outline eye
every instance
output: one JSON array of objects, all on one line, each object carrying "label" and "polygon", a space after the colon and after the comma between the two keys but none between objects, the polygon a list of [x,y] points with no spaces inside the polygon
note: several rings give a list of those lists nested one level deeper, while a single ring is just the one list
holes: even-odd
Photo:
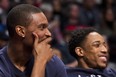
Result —
[{"label": "eye", "polygon": [[43,26],[40,26],[41,31],[42,30],[46,27],[42,25]]},{"label": "eye", "polygon": [[100,46],[100,44],[96,44],[93,46],[98,47]]},{"label": "eye", "polygon": [[97,48],[100,47],[101,44],[99,43],[93,43],[93,46]]},{"label": "eye", "polygon": [[108,48],[108,44],[105,42],[102,44],[107,48]]},{"label": "eye", "polygon": [[45,30],[43,29],[47,28],[47,25],[40,25],[39,28],[41,30]]}]

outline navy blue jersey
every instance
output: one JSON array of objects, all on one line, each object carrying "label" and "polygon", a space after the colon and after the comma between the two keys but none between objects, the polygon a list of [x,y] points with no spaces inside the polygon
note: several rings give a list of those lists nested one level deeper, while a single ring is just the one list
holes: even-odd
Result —
[{"label": "navy blue jersey", "polygon": [[[25,68],[24,72],[21,71],[14,66],[10,60],[7,54],[7,47],[5,47],[1,50],[0,51],[0,77],[30,77],[32,71],[34,60],[33,58],[28,61],[26,65],[26,70]],[[45,77],[67,77],[66,70],[65,72],[65,67],[63,63],[60,59],[55,56],[53,56],[53,58],[47,63],[45,73]],[[17,53],[16,55],[18,55]]]},{"label": "navy blue jersey", "polygon": [[114,70],[110,69],[90,69],[76,68],[67,68],[67,71],[68,77],[116,77],[116,72]]}]

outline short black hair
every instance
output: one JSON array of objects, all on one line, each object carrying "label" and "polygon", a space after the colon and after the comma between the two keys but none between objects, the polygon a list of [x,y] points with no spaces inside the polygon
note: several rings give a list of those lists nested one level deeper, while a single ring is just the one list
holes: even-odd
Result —
[{"label": "short black hair", "polygon": [[68,46],[70,54],[78,60],[78,56],[75,51],[75,48],[78,47],[83,47],[83,45],[82,44],[85,39],[89,33],[93,32],[97,32],[97,30],[91,27],[87,27],[89,28],[84,28],[78,29],[72,32],[72,35],[70,40],[69,41]]},{"label": "short black hair", "polygon": [[9,13],[8,12],[7,21],[7,27],[9,32],[9,36],[12,37],[14,36],[15,30],[15,26],[19,25],[26,26],[27,26],[31,23],[32,19],[32,14],[38,13],[42,12],[39,8],[29,4],[21,4],[19,5],[18,5],[11,9]]}]

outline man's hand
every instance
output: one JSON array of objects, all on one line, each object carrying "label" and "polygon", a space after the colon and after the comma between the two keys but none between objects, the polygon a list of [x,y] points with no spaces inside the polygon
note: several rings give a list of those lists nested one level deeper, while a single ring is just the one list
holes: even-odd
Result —
[{"label": "man's hand", "polygon": [[51,45],[48,43],[52,40],[51,37],[47,38],[43,40],[39,41],[39,38],[36,33],[33,33],[33,34],[35,37],[34,46],[33,50],[34,60],[34,64],[32,72],[31,77],[45,77],[45,71],[46,63],[51,59],[53,55]]},{"label": "man's hand", "polygon": [[34,37],[35,35],[34,47],[33,52],[35,60],[36,59],[42,59],[44,61],[49,61],[53,55],[51,45],[49,44],[52,39],[53,38],[49,37],[41,41],[40,42],[39,38],[36,33],[33,33]]}]

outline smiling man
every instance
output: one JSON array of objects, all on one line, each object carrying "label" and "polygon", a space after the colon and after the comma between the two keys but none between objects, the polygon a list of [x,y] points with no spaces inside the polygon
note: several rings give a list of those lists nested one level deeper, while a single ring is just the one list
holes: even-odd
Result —
[{"label": "smiling man", "polygon": [[66,77],[66,73],[64,65],[62,61],[54,55],[53,55],[51,46],[49,42],[53,39],[51,39],[51,34],[48,28],[48,21],[46,17],[42,11],[39,8],[32,5],[26,4],[20,4],[13,8],[12,9],[9,13],[7,17],[7,25],[9,33],[9,42],[7,46],[0,50],[0,77]]},{"label": "smiling man", "polygon": [[85,29],[81,29],[74,31],[72,37],[69,42],[69,48],[70,54],[76,58],[78,62],[78,67],[76,68],[69,68],[67,69],[68,75],[70,77],[116,77],[116,72],[114,70],[107,68],[108,61],[109,55],[108,46],[106,41],[103,36],[98,33],[95,29],[91,28],[83,28]]}]

